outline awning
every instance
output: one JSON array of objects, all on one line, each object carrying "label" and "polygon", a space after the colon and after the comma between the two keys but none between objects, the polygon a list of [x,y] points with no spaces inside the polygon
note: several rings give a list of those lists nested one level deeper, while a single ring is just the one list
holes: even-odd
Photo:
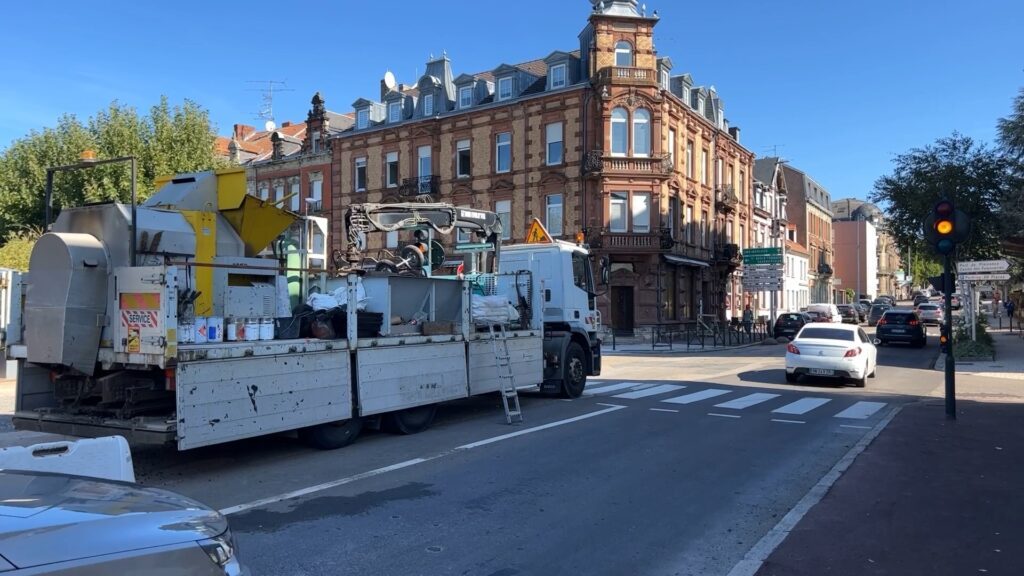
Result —
[{"label": "awning", "polygon": [[674,255],[664,254],[663,256],[666,261],[672,264],[697,267],[710,267],[709,263],[702,261]]}]

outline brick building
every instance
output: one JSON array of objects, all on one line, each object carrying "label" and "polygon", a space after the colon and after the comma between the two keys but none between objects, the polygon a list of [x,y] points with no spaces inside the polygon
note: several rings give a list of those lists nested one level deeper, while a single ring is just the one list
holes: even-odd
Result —
[{"label": "brick building", "polygon": [[[342,210],[348,203],[406,201],[423,198],[496,211],[506,224],[505,241],[520,241],[532,217],[541,219],[553,235],[570,239],[581,232],[611,280],[597,300],[606,324],[627,332],[637,326],[696,319],[699,314],[738,315],[744,302],[736,272],[752,231],[753,154],[739,144],[739,129],[729,127],[721,99],[714,88],[695,86],[690,75],[672,75],[673,61],[655,54],[653,32],[659,18],[646,15],[634,0],[592,0],[593,9],[579,37],[579,50],[555,51],[542,59],[456,76],[446,55],[428,61],[424,75],[411,86],[399,84],[389,72],[381,84],[379,100],[361,98],[354,103],[355,125],[332,138],[333,247],[343,246]],[[403,238],[367,238],[369,251],[398,247]]]},{"label": "brick building", "polygon": [[833,216],[830,196],[827,190],[805,173],[787,164],[782,164],[788,192],[787,215],[789,223],[796,225],[796,241],[807,249],[809,260],[808,288],[810,295],[811,303],[832,303],[836,301],[833,283],[834,270],[833,265],[834,254],[833,243]]}]

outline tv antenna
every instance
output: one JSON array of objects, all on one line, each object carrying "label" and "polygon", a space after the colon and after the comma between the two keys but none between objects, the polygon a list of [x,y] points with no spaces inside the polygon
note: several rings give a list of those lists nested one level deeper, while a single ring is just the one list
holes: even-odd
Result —
[{"label": "tv antenna", "polygon": [[779,148],[783,148],[786,146],[775,144],[764,147],[764,150],[772,150],[772,157],[779,157]]},{"label": "tv antenna", "polygon": [[268,80],[247,80],[248,83],[261,85],[260,87],[247,89],[247,91],[256,91],[261,93],[261,104],[255,118],[265,121],[264,128],[268,131],[276,129],[276,124],[273,109],[273,101],[275,93],[295,91],[287,86],[286,81]]}]

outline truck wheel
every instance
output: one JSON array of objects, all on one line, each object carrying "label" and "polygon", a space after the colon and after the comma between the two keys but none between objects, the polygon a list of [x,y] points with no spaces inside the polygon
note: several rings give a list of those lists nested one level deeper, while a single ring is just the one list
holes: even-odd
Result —
[{"label": "truck wheel", "polygon": [[391,433],[407,435],[419,433],[429,428],[436,414],[437,404],[428,405],[412,408],[386,414],[382,420],[382,428],[386,431]]},{"label": "truck wheel", "polygon": [[563,363],[563,374],[562,395],[566,398],[578,398],[582,394],[586,384],[586,364],[583,349],[577,342],[571,342],[567,348],[566,357]]},{"label": "truck wheel", "polygon": [[347,420],[323,424],[298,430],[300,439],[309,445],[322,450],[332,450],[344,447],[353,442],[358,436],[362,428],[362,421],[359,417]]}]

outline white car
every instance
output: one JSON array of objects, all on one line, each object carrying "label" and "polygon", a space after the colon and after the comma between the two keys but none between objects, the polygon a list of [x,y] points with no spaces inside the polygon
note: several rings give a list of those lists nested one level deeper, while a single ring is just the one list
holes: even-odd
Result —
[{"label": "white car", "polygon": [[853,379],[858,387],[863,387],[867,377],[874,377],[877,367],[877,350],[874,341],[859,326],[847,324],[815,324],[806,324],[788,346],[785,361],[787,382],[794,383],[803,375]]},{"label": "white car", "polygon": [[838,307],[834,304],[814,303],[809,305],[807,310],[810,312],[817,312],[823,315],[827,318],[831,318],[831,323],[842,323],[843,319]]}]

